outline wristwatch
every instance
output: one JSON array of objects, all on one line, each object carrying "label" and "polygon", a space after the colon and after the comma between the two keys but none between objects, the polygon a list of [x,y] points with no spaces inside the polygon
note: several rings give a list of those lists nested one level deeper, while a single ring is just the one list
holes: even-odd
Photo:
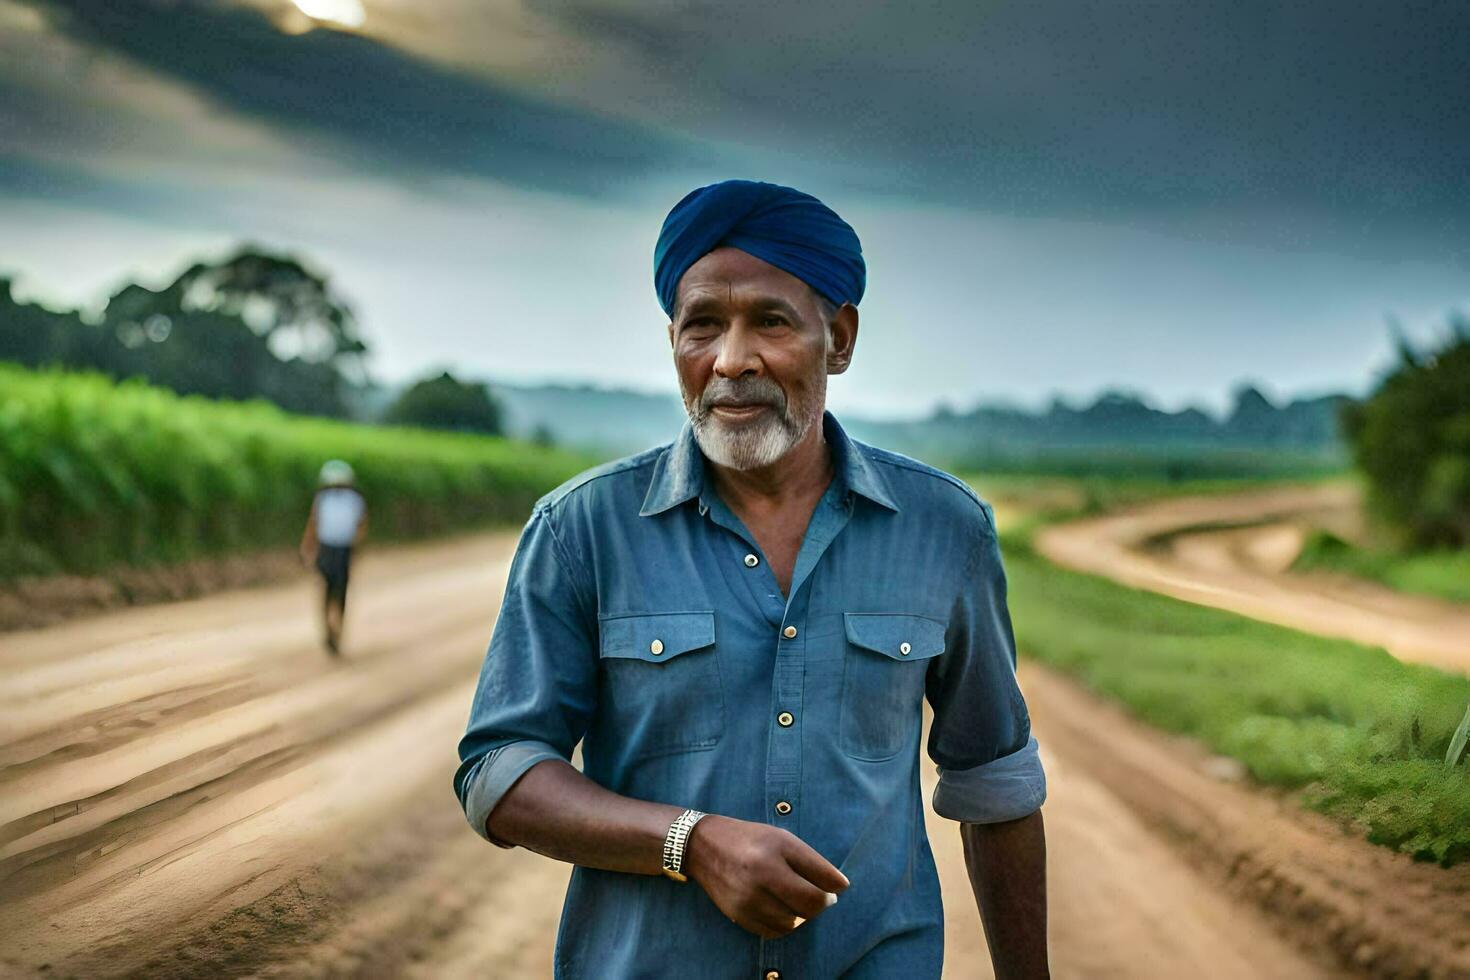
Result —
[{"label": "wristwatch", "polygon": [[686,845],[693,826],[707,814],[693,809],[685,809],[671,824],[666,835],[663,848],[662,873],[673,880],[681,882],[688,881],[683,869]]}]

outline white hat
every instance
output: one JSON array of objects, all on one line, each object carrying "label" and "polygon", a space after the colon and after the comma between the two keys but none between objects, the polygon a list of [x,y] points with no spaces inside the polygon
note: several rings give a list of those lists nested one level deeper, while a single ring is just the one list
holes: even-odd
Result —
[{"label": "white hat", "polygon": [[340,460],[328,460],[321,468],[319,476],[320,486],[349,485],[354,482],[354,472],[352,468],[347,462]]}]

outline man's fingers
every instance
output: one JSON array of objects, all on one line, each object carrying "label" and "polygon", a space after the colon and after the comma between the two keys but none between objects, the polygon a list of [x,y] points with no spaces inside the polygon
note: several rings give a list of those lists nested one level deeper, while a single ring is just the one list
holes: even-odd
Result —
[{"label": "man's fingers", "polygon": [[787,863],[802,877],[822,891],[839,894],[849,886],[850,882],[844,874],[808,845],[798,839],[786,854]]},{"label": "man's fingers", "polygon": [[759,906],[748,913],[750,924],[746,927],[764,938],[777,938],[787,935],[799,925],[802,919],[783,907],[774,899],[768,896]]},{"label": "man's fingers", "polygon": [[793,873],[781,876],[778,880],[767,885],[766,889],[769,894],[793,915],[806,919],[814,918],[829,907],[836,900],[836,896],[819,888],[797,874]]}]

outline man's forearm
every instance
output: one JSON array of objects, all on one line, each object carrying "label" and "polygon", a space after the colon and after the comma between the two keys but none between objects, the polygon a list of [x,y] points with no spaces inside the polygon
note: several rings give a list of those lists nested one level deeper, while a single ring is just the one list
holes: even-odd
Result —
[{"label": "man's forearm", "polygon": [[662,846],[670,824],[684,810],[681,806],[636,800],[605,789],[562,760],[545,760],[530,767],[499,801],[485,823],[488,834],[506,843],[519,845],[549,857],[587,867],[644,874],[659,874],[662,867]]},{"label": "man's forearm", "polygon": [[1047,919],[1045,873],[1045,842],[1042,816],[1040,811],[1014,821],[990,824],[960,824],[968,872],[980,911],[997,980],[1043,978],[1049,976],[1047,952]]}]

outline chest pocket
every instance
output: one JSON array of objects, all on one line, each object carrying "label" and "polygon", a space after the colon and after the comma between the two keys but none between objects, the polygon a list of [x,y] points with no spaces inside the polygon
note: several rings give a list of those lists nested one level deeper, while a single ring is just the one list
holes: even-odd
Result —
[{"label": "chest pocket", "polygon": [[599,708],[615,736],[626,749],[626,758],[631,759],[713,747],[720,741],[724,726],[724,701],[715,643],[714,615],[713,611],[618,615],[601,618],[600,658],[602,673]]},{"label": "chest pocket", "polygon": [[922,702],[929,659],[944,653],[946,624],[928,617],[898,614],[845,613],[844,618],[847,643],[838,739],[843,752],[855,758],[874,761],[892,758],[916,737],[922,722]]}]

